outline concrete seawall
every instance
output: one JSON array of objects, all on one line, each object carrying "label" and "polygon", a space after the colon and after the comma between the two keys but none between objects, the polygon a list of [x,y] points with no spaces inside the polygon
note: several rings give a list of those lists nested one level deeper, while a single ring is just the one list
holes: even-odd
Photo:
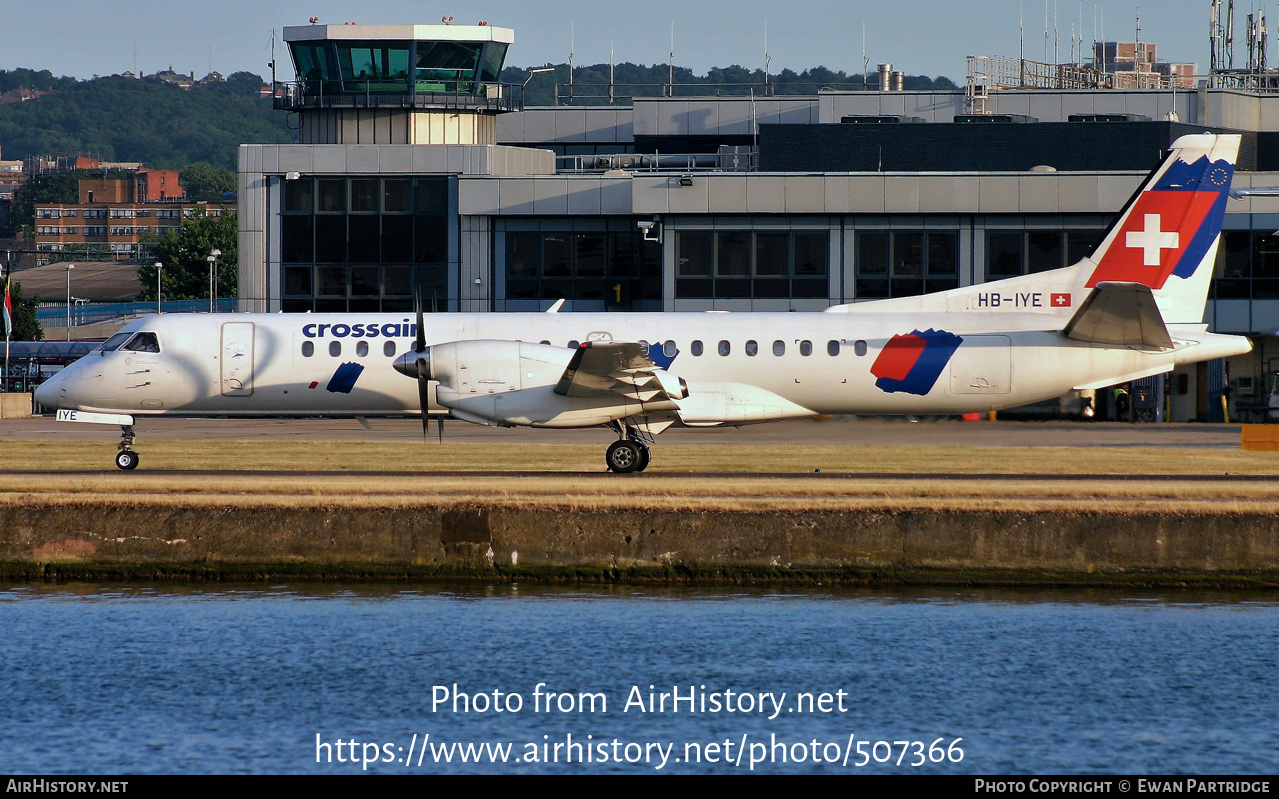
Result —
[{"label": "concrete seawall", "polygon": [[167,507],[64,502],[11,504],[0,508],[0,577],[17,579],[423,579],[468,577],[524,580],[790,582],[1073,585],[1201,585],[1279,588],[1279,518],[1266,514],[1163,515],[1114,513],[895,511],[712,512],[611,510],[603,511],[511,509],[506,507],[368,509],[270,506]]}]

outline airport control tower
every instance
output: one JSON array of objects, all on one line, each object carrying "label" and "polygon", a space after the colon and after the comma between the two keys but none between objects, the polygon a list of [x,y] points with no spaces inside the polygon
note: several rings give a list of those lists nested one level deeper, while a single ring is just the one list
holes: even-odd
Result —
[{"label": "airport control tower", "polygon": [[508,48],[514,41],[513,29],[486,25],[314,25],[285,27],[284,38],[290,49],[297,79],[276,96],[275,108],[295,113],[300,144],[437,144],[490,145],[496,142],[496,114],[520,109],[519,87],[497,83]]}]

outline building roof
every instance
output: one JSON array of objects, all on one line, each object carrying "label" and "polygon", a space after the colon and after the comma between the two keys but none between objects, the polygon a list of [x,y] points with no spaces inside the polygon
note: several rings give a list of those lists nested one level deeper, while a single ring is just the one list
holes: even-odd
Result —
[{"label": "building roof", "polygon": [[284,40],[288,42],[332,39],[336,40],[453,41],[494,42],[511,44],[515,41],[513,29],[488,25],[455,25],[447,24],[425,25],[320,25],[288,26],[284,27]]},{"label": "building roof", "polygon": [[[71,277],[71,293],[75,297],[97,300],[134,300],[141,289],[137,271],[139,266],[134,263],[108,261],[104,262],[74,262]],[[21,284],[24,297],[38,296],[49,300],[66,299],[66,262],[57,262],[12,273],[14,282]]]}]

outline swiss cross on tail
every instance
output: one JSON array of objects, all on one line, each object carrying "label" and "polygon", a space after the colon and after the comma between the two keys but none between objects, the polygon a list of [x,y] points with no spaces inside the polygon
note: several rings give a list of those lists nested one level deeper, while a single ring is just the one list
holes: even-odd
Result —
[{"label": "swiss cross on tail", "polygon": [[1179,160],[1171,164],[1154,185],[1139,196],[1086,285],[1092,287],[1103,281],[1134,282],[1161,289],[1171,275],[1188,279],[1195,271],[1215,239],[1223,217],[1233,170],[1233,165],[1224,160],[1210,161],[1206,155],[1191,163]]}]

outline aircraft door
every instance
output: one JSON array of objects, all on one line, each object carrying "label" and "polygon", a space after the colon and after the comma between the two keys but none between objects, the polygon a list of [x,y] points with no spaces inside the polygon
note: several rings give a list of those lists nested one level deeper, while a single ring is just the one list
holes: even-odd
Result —
[{"label": "aircraft door", "polygon": [[234,322],[222,324],[221,343],[221,395],[236,397],[251,396],[253,391],[254,339],[255,323]]},{"label": "aircraft door", "polygon": [[961,344],[950,360],[950,377],[949,394],[954,395],[1002,395],[1011,392],[1011,339],[1004,335],[965,335]]}]

